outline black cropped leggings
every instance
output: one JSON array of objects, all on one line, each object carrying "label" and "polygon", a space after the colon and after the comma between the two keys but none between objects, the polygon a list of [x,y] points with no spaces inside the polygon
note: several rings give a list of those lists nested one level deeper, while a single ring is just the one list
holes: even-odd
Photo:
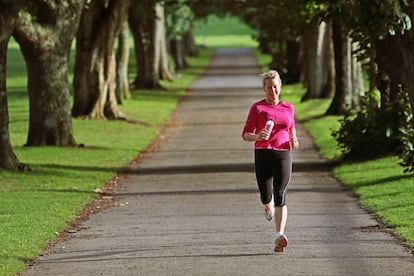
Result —
[{"label": "black cropped leggings", "polygon": [[292,169],[292,159],[290,151],[279,151],[267,149],[255,149],[255,172],[262,203],[266,204],[270,202],[273,194],[274,198],[274,205],[278,207],[284,206],[286,203],[286,196],[288,185],[290,181]]}]

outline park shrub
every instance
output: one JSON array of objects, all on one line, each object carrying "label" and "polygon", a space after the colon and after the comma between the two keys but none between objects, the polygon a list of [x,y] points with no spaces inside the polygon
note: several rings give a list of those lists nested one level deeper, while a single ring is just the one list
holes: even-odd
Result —
[{"label": "park shrub", "polygon": [[400,130],[400,138],[402,150],[400,157],[401,159],[400,165],[404,168],[404,173],[410,172],[414,172],[414,128],[413,115],[410,104],[408,100],[403,103],[405,107],[402,111],[401,117],[401,121],[404,122],[400,127],[399,132]]},{"label": "park shrub", "polygon": [[404,166],[414,165],[414,158],[412,149],[413,145],[412,141],[413,133],[410,105],[406,93],[399,93],[397,99],[390,101],[385,101],[382,107],[379,107],[378,102],[372,99],[364,98],[361,109],[357,111],[351,112],[343,117],[340,121],[340,129],[332,133],[342,151],[344,159],[356,161],[365,160],[391,155],[404,156]]}]

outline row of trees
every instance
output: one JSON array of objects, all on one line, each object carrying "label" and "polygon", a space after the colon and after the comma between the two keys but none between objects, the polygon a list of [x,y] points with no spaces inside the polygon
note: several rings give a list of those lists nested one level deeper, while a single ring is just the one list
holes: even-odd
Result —
[{"label": "row of trees", "polygon": [[[30,110],[28,135],[26,146],[73,146],[77,144],[72,132],[72,118],[109,119],[127,119],[118,104],[130,97],[128,78],[129,45],[128,36],[130,31],[134,37],[137,75],[132,85],[137,88],[160,88],[160,80],[173,80],[174,71],[187,66],[185,56],[196,51],[192,36],[188,34],[192,15],[189,7],[182,1],[168,2],[153,0],[21,0],[0,0],[0,9],[0,168],[11,170],[30,169],[27,165],[20,162],[14,153],[9,139],[6,76],[7,46],[11,36],[18,42],[27,67],[28,89]],[[72,42],[76,37],[76,53],[74,70],[73,91],[74,105],[70,106],[70,85],[68,79],[68,65]],[[174,66],[168,66],[169,55],[173,57]]]},{"label": "row of trees", "polygon": [[[412,45],[414,30],[410,27],[414,14],[414,3],[402,0],[373,1],[325,0],[248,0],[73,0],[0,0],[0,131],[0,168],[18,170],[22,165],[13,153],[8,137],[7,96],[5,83],[6,53],[8,41],[12,35],[19,44],[27,65],[30,108],[28,146],[56,145],[60,146],[75,145],[71,123],[72,116],[103,119],[126,119],[118,104],[129,97],[127,65],[129,49],[127,33],[133,33],[137,72],[133,85],[138,88],[158,88],[160,79],[173,80],[174,71],[186,66],[185,55],[197,53],[191,31],[192,20],[212,14],[231,14],[241,18],[256,31],[256,37],[262,51],[271,55],[273,59],[271,66],[281,72],[286,83],[303,82],[307,88],[303,100],[318,98],[332,98],[332,102],[325,114],[344,115],[342,127],[335,135],[348,157],[366,158],[395,152],[396,147],[403,158],[404,165],[413,168],[413,134],[412,112],[414,105],[414,82],[411,78],[414,68],[414,49]],[[73,87],[74,105],[69,107],[68,56],[73,38],[76,38],[76,55]],[[169,56],[173,57],[175,68],[170,68],[167,61]],[[368,75],[369,87],[364,89],[364,74]],[[117,53],[114,46],[118,40]]]},{"label": "row of trees", "polygon": [[[352,1],[346,0],[293,0],[289,1],[277,0],[262,1],[258,0],[249,1],[231,1],[226,4],[234,7],[233,11],[258,32],[257,37],[262,51],[270,53],[273,58],[272,66],[283,72],[285,82],[303,82],[307,90],[302,100],[317,98],[332,98],[331,106],[326,111],[326,115],[344,115],[341,129],[333,134],[343,151],[345,158],[356,159],[366,159],[391,154],[399,154],[402,159],[401,164],[409,171],[414,171],[414,127],[412,117],[414,106],[414,48],[414,30],[411,25],[414,19],[414,2],[402,0],[375,1],[365,0]],[[369,83],[367,88],[363,87],[366,75]]]}]

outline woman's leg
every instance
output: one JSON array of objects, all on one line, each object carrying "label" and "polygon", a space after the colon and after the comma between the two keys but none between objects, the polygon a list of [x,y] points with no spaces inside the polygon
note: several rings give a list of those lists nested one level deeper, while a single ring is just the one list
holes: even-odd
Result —
[{"label": "woman's leg", "polygon": [[265,207],[264,211],[264,215],[267,220],[270,221],[274,219],[274,215],[275,209],[274,210],[273,189],[273,184],[272,161],[273,155],[271,151],[263,150],[255,150],[255,168],[256,176],[258,187],[260,194],[261,201]]},{"label": "woman's leg", "polygon": [[270,208],[273,203],[272,199],[273,195],[273,180],[272,165],[271,167],[272,161],[272,153],[266,150],[255,150],[255,172],[259,191],[260,195],[261,201],[265,206]]},{"label": "woman's leg", "polygon": [[291,176],[292,166],[291,152],[276,152],[275,155],[273,175],[273,184],[275,205],[276,209],[275,214],[276,219],[275,220],[276,231],[279,232],[284,233],[284,231],[286,224],[288,212],[287,213],[286,199],[286,195]]},{"label": "woman's leg", "polygon": [[276,152],[275,155],[274,168],[273,183],[275,203],[276,208],[275,211],[275,227],[276,233],[275,248],[275,252],[283,252],[288,243],[287,238],[284,234],[285,229],[287,221],[288,211],[286,204],[286,195],[291,176],[292,167],[291,152]]},{"label": "woman's leg", "polygon": [[275,208],[275,223],[276,233],[284,234],[284,232],[287,220],[288,212],[287,206],[285,204],[284,206]]}]

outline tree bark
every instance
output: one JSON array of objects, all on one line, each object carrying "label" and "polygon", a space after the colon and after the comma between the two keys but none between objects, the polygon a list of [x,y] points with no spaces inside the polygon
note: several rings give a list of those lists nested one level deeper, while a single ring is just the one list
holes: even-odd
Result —
[{"label": "tree bark", "polygon": [[125,115],[119,108],[116,98],[116,66],[114,49],[115,41],[119,34],[123,24],[127,18],[128,11],[130,4],[130,0],[112,0],[106,1],[93,0],[88,8],[83,10],[79,30],[77,34],[74,86],[74,104],[72,110],[72,115],[76,117],[96,119],[126,119]]},{"label": "tree bark", "polygon": [[[403,49],[401,53],[403,56],[403,71],[402,76],[403,86],[408,92],[411,108],[412,112],[414,109],[414,82],[413,78],[414,74],[414,50],[412,46],[412,42],[414,41],[414,31],[412,28],[408,33],[406,37],[399,39],[401,45]],[[413,18],[410,19],[414,22]],[[414,125],[414,119],[413,122]]]},{"label": "tree bark", "polygon": [[351,42],[351,78],[351,84],[352,90],[351,88],[352,98],[350,104],[351,108],[357,110],[361,108],[361,101],[365,94],[365,90],[364,86],[363,75],[362,63],[358,60],[357,56],[353,53],[357,50],[358,46],[357,43],[355,43]]},{"label": "tree bark", "polygon": [[77,30],[81,11],[84,4],[84,0],[70,0],[61,5],[54,5],[47,3],[33,4],[30,9],[21,10],[16,22],[16,29],[13,35],[19,44],[27,66],[28,82],[28,89],[30,104],[29,131],[26,146],[34,146],[54,145],[59,146],[71,146],[76,144],[72,129],[72,120],[70,112],[70,92],[68,78],[68,62],[71,44]]},{"label": "tree bark", "polygon": [[172,75],[168,68],[168,57],[165,40],[164,17],[164,13],[162,5],[153,0],[138,1],[129,12],[129,22],[135,45],[135,55],[137,67],[137,75],[133,83],[135,88],[152,89],[157,89],[162,88],[159,79],[172,80]]},{"label": "tree bark", "polygon": [[[386,78],[383,82],[382,88],[380,88],[381,94],[381,106],[387,106],[383,103],[386,101],[395,100],[401,88],[406,90],[408,92],[411,108],[411,110],[414,110],[414,82],[412,77],[414,74],[414,50],[412,46],[412,41],[414,41],[414,30],[412,29],[405,33],[405,35],[388,36],[383,39],[376,42],[376,59],[378,66],[378,71]],[[390,49],[394,49],[391,52]]]},{"label": "tree bark", "polygon": [[183,38],[185,51],[187,56],[197,56],[199,55],[199,51],[196,44],[193,33],[193,29],[192,25],[194,24],[191,24],[191,26],[189,30],[185,33]]},{"label": "tree bark", "polygon": [[161,3],[157,3],[155,8],[156,16],[155,30],[154,37],[155,43],[154,48],[155,46],[154,55],[155,55],[154,60],[154,69],[158,75],[161,80],[172,81],[174,77],[169,67],[169,58],[167,48],[165,22],[164,7]]},{"label": "tree bark", "polygon": [[287,73],[286,77],[285,84],[289,84],[296,83],[300,82],[300,79],[302,67],[303,48],[301,46],[301,41],[302,40],[299,39],[295,40],[291,40],[286,42],[287,46],[286,47],[287,65],[286,63],[287,69]]},{"label": "tree bark", "polygon": [[189,67],[189,65],[186,59],[183,42],[182,39],[171,39],[169,45],[170,43],[170,51],[173,58],[175,69],[175,70],[179,70],[184,69]]},{"label": "tree bark", "polygon": [[137,67],[137,74],[133,83],[134,88],[153,89],[160,88],[159,78],[157,72],[155,71],[154,64],[155,53],[154,52],[154,32],[153,19],[149,19],[143,20],[137,11],[133,11],[130,15],[129,20],[132,36],[133,34],[135,49],[135,55]]},{"label": "tree bark", "polygon": [[304,33],[303,37],[304,41],[303,43],[304,57],[304,81],[307,88],[306,92],[302,98],[302,102],[307,100],[326,97],[332,94],[332,89],[334,88],[333,71],[333,65],[332,61],[333,57],[331,45],[330,24],[323,22],[315,21],[310,24],[308,29]]},{"label": "tree bark", "polygon": [[348,60],[350,59],[348,58],[350,51],[349,47],[350,45],[349,40],[348,33],[342,25],[334,21],[333,26],[333,39],[334,43],[335,63],[335,78],[336,88],[334,97],[326,113],[328,115],[341,115],[345,114],[348,110],[346,98],[351,94],[350,79],[350,70]]},{"label": "tree bark", "polygon": [[9,134],[9,122],[8,109],[7,88],[6,83],[7,71],[6,73],[7,65],[7,45],[14,27],[14,21],[11,17],[10,8],[7,13],[3,10],[0,10],[0,27],[1,31],[0,36],[0,169],[10,170],[11,171],[30,170],[30,166],[21,163],[15,154],[12,147]]},{"label": "tree bark", "polygon": [[118,46],[116,58],[116,91],[117,103],[121,104],[123,100],[131,98],[131,94],[129,86],[128,72],[129,52],[129,26],[126,20],[123,25],[122,30],[118,38]]}]

